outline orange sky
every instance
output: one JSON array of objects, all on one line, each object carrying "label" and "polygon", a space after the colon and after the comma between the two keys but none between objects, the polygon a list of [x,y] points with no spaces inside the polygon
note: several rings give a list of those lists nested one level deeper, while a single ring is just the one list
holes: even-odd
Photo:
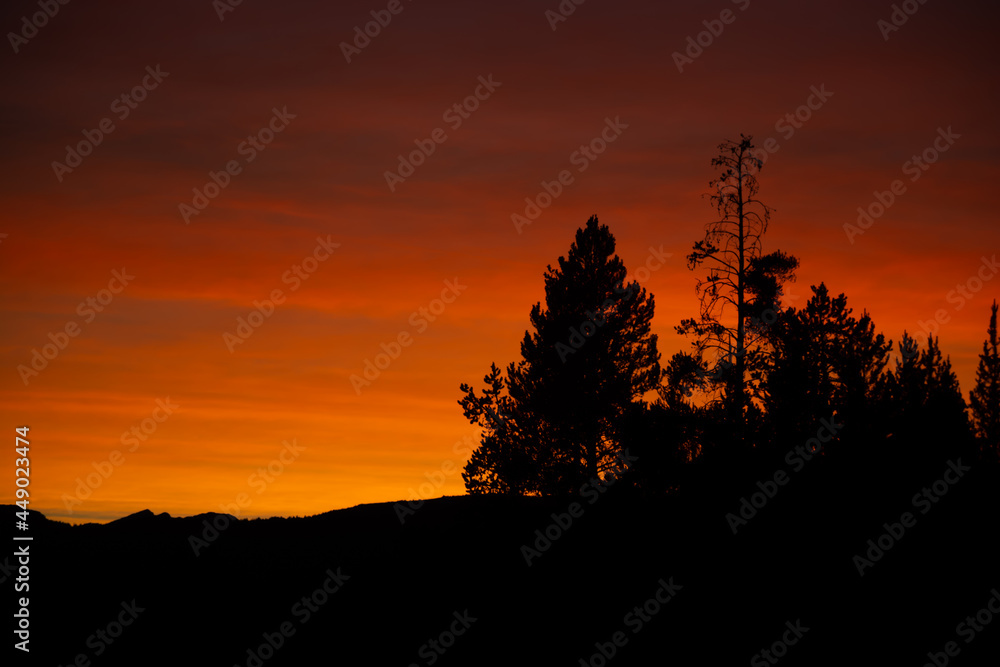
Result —
[{"label": "orange sky", "polygon": [[[610,227],[631,270],[660,247],[672,257],[643,284],[656,296],[655,326],[664,360],[687,344],[672,332],[679,319],[696,313],[695,275],[685,268],[684,256],[714,213],[704,198],[717,144],[742,132],[778,142],[761,175],[761,198],[776,210],[764,246],[798,255],[803,266],[789,291],[793,304],[804,304],[810,285],[824,281],[894,340],[942,308],[950,318],[939,334],[967,395],[999,281],[989,281],[968,299],[947,298],[1000,249],[994,193],[999,170],[993,5],[928,2],[884,40],[877,21],[891,17],[891,3],[852,2],[820,7],[794,2],[583,3],[553,30],[545,14],[559,3],[408,3],[348,63],[339,45],[388,3],[243,3],[220,19],[210,1],[67,4],[31,37],[3,55],[0,271],[3,309],[0,423],[32,428],[32,508],[68,521],[104,521],[146,508],[184,516],[244,499],[243,516],[312,514],[360,503],[410,498],[411,490],[433,497],[464,492],[458,470],[469,454],[462,438],[475,435],[457,404],[460,382],[478,383],[493,360],[502,366],[517,358],[530,307],[544,296],[542,276],[594,212]],[[177,207],[234,159],[240,173],[187,225]],[[510,219],[565,169],[574,181],[519,235]],[[849,241],[844,227],[898,178],[907,189],[865,233]],[[222,336],[278,288],[286,300],[231,353]],[[439,127],[447,137],[406,181],[388,188],[385,173]],[[403,331],[413,342],[359,395],[349,380]],[[60,182],[52,165],[107,117],[115,128]],[[71,322],[80,330],[26,385],[18,369]],[[726,10],[731,21],[680,73],[672,57]],[[904,168],[948,127],[959,136],[915,182]],[[276,109],[295,115],[249,163],[240,143],[267,126]],[[595,160],[583,162],[572,153],[601,134],[608,118],[627,125]],[[293,290],[292,269],[317,248],[317,237],[340,246]],[[89,323],[86,307],[122,268],[134,277]],[[20,32],[37,4],[18,1],[4,5],[3,32]],[[809,101],[813,86],[833,93],[797,127],[776,123]],[[158,67],[165,75],[133,109],[115,102]],[[419,315],[454,280],[466,287],[424,328]],[[85,500],[66,505],[95,466],[113,470]],[[460,124],[444,112],[477,91],[485,98]],[[131,452],[120,436],[143,422],[153,431]],[[255,471],[282,457],[288,462],[269,483]],[[179,407],[156,423],[156,402],[167,398]],[[0,503],[14,500],[10,458]],[[487,97],[478,77],[499,83]]]}]

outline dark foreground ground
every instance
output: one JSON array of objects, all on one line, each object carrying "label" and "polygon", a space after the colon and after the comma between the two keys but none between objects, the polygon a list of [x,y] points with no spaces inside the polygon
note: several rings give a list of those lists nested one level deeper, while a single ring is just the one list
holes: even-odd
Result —
[{"label": "dark foreground ground", "polygon": [[[177,519],[145,512],[106,525],[66,526],[32,513],[30,576],[31,659],[12,648],[16,620],[8,612],[4,664],[85,665],[401,665],[914,665],[945,665],[1000,665],[1000,615],[987,607],[1000,585],[997,465],[974,464],[959,477],[945,460],[918,473],[900,474],[892,468],[837,470],[819,459],[790,476],[734,536],[726,517],[782,466],[740,471],[690,485],[680,497],[646,498],[621,487],[572,499],[583,509],[567,528],[550,527],[572,500],[456,497],[428,501],[401,524],[393,503],[363,506],[306,518],[233,521],[214,538],[204,522],[226,524],[221,514]],[[855,559],[907,513],[913,516],[901,537],[881,540],[889,548],[860,575]],[[14,609],[14,543],[8,538],[0,559],[3,596],[8,609]],[[5,525],[13,525],[15,507],[2,507]],[[528,566],[521,545],[539,547]],[[190,536],[205,539],[196,557]],[[535,543],[548,526],[552,541]],[[1000,612],[1000,593],[992,606]]]}]

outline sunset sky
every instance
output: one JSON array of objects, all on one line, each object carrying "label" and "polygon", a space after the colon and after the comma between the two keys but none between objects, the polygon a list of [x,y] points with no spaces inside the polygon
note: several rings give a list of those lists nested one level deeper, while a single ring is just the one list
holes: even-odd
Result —
[{"label": "sunset sky", "polygon": [[[557,21],[559,2],[287,2],[186,0],[68,4],[26,29],[39,3],[16,0],[4,4],[0,251],[2,303],[0,413],[5,427],[31,426],[32,508],[68,522],[105,521],[144,509],[186,515],[215,510],[245,494],[241,516],[306,515],[364,503],[464,493],[460,471],[475,433],[457,404],[460,382],[480,383],[491,364],[516,360],[531,306],[543,298],[543,277],[593,213],[610,227],[629,271],[643,265],[654,249],[672,256],[642,284],[656,296],[654,328],[664,360],[689,345],[672,328],[696,312],[695,275],[683,260],[714,214],[705,195],[719,142],[745,133],[775,148],[760,175],[760,198],[775,209],[764,249],[792,252],[802,263],[785,303],[804,305],[811,285],[824,281],[893,341],[944,311],[939,340],[968,396],[993,299],[1000,299],[999,267],[989,268],[1000,247],[996,194],[1000,168],[995,4],[931,0],[895,14],[891,2],[585,2]],[[530,225],[517,229],[511,219],[566,169],[573,179]],[[411,342],[370,384],[356,391],[350,379],[405,331]],[[223,337],[277,289],[285,300],[241,343]],[[898,179],[901,195],[860,235],[844,231]],[[68,327],[77,332],[36,375],[18,370]],[[385,177],[417,143],[435,148],[405,181]],[[0,503],[13,503],[13,453],[3,463]],[[86,498],[67,501],[97,468],[112,471]],[[230,164],[229,183],[203,202],[194,195]],[[355,27],[374,21],[372,11],[387,23],[358,48]],[[603,134],[613,139],[592,160],[579,151]],[[145,438],[131,451],[121,436],[135,426]],[[282,471],[269,482],[255,472],[269,465]],[[929,149],[926,171],[910,162]],[[79,162],[66,151],[84,142]]]}]

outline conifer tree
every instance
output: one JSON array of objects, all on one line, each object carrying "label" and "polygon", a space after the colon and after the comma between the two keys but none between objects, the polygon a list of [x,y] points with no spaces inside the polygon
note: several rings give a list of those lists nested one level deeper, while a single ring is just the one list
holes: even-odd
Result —
[{"label": "conifer tree", "polygon": [[970,404],[976,432],[980,440],[983,453],[996,460],[1000,457],[1000,340],[998,340],[997,323],[998,304],[994,301],[992,305],[990,321],[987,331],[988,337],[984,342],[977,369],[975,388],[970,392]]},{"label": "conifer tree", "polygon": [[[580,485],[619,465],[618,456],[624,452],[623,424],[630,407],[659,385],[661,373],[655,335],[650,332],[655,300],[635,281],[626,284],[626,268],[615,252],[615,236],[593,216],[577,233],[567,256],[559,258],[557,269],[549,266],[545,274],[545,307],[536,302],[529,315],[534,331],[526,331],[521,344],[522,360],[509,365],[504,379],[494,365],[483,400],[466,384],[460,385],[465,397],[459,401],[471,422],[484,427],[484,437],[463,474],[469,492],[532,493],[552,494],[576,492]],[[485,406],[508,414],[501,425],[490,425]]]}]

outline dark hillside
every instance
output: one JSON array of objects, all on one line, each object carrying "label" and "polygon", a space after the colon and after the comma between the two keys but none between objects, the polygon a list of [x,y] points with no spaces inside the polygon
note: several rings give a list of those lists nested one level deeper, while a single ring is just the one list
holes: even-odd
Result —
[{"label": "dark hillside", "polygon": [[[304,665],[308,664],[439,665],[597,665],[619,631],[613,664],[744,664],[783,637],[786,621],[808,629],[782,659],[782,664],[923,664],[949,640],[958,643],[962,665],[980,664],[1000,646],[997,628],[987,626],[968,643],[955,632],[960,621],[984,608],[1000,579],[995,543],[999,485],[995,466],[974,465],[923,515],[911,500],[924,484],[848,477],[822,460],[794,475],[734,536],[726,519],[771,471],[740,471],[742,482],[691,491],[674,498],[644,499],[624,487],[612,488],[592,504],[577,496],[583,513],[564,530],[555,528],[552,514],[566,515],[571,501],[557,498],[450,497],[428,501],[401,525],[393,504],[366,505],[307,518],[238,520],[215,513],[180,519],[145,511],[105,525],[66,526],[32,514],[31,572],[32,654],[39,664],[71,665],[81,653],[94,664]],[[860,577],[852,559],[909,509],[916,524]],[[548,528],[557,538],[528,565],[520,550]],[[124,614],[131,624],[107,644],[95,633]],[[133,622],[123,609],[133,601],[140,610]],[[213,538],[205,523],[226,527]],[[196,557],[190,538],[204,538]],[[271,655],[266,636],[281,647]],[[289,637],[277,640],[283,623]]]}]

